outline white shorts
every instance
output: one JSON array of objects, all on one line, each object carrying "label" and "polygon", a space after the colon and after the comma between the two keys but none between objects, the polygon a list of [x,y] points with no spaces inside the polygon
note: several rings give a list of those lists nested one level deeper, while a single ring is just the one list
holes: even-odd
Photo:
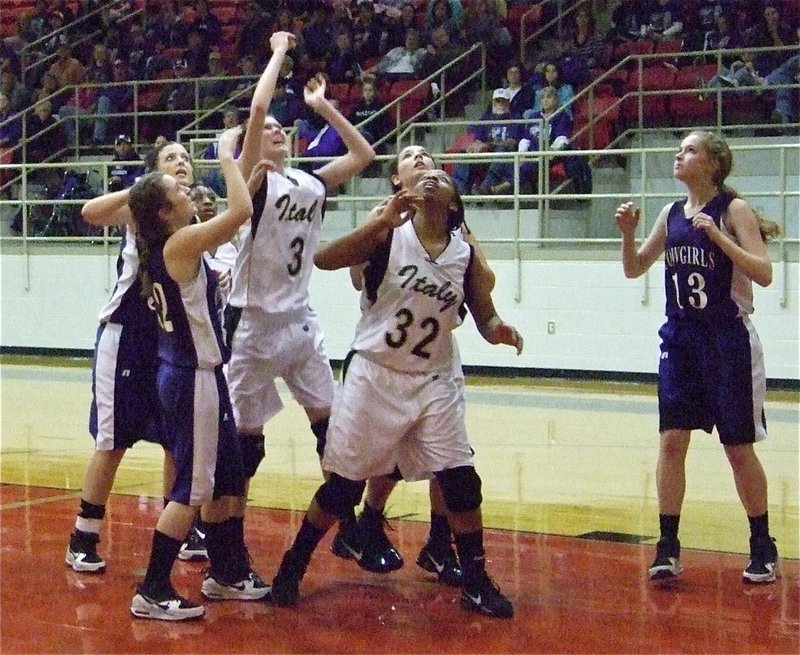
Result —
[{"label": "white shorts", "polygon": [[391,473],[397,465],[406,481],[430,479],[435,472],[462,466],[474,466],[472,450],[467,439],[462,388],[450,371],[420,374],[403,373],[381,366],[355,353],[338,391],[331,415],[322,467],[354,481]]},{"label": "white shorts", "polygon": [[330,408],[333,402],[335,384],[329,360],[323,344],[323,334],[316,315],[309,309],[305,315],[291,321],[271,319],[245,309],[234,332],[232,340],[232,354],[227,370],[228,381],[237,429],[244,432],[259,431],[267,421],[284,408],[274,380],[279,377],[283,378],[296,401],[304,408],[319,410]]}]

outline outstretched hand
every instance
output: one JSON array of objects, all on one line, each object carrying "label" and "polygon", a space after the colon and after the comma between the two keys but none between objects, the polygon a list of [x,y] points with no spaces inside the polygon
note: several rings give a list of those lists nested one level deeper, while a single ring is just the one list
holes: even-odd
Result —
[{"label": "outstretched hand", "polygon": [[319,72],[309,79],[304,88],[304,99],[307,105],[316,111],[325,99],[326,85],[326,80]]},{"label": "outstretched hand", "polygon": [[294,48],[296,44],[296,37],[292,32],[279,31],[272,34],[270,38],[270,46],[273,52],[283,51],[284,52]]},{"label": "outstretched hand", "polygon": [[218,156],[220,159],[225,158],[231,158],[235,157],[235,152],[239,137],[242,131],[242,126],[237,126],[235,127],[226,129],[221,134],[218,141]]},{"label": "outstretched hand", "polygon": [[634,202],[627,202],[620,205],[617,209],[615,215],[616,222],[619,228],[622,233],[630,233],[634,231],[639,221],[641,212],[639,208],[635,207]]}]

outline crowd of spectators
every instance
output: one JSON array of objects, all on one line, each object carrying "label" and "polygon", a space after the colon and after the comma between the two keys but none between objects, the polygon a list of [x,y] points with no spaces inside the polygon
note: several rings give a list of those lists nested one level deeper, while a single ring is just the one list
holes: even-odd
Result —
[{"label": "crowd of spectators", "polygon": [[[241,110],[249,105],[248,89],[269,58],[269,37],[276,29],[294,32],[298,44],[286,62],[271,110],[285,126],[311,119],[307,144],[323,142],[302,101],[302,86],[309,76],[322,72],[331,84],[363,85],[363,98],[350,97],[346,112],[356,123],[379,113],[391,81],[424,78],[479,42],[486,46],[490,84],[510,91],[509,111],[513,116],[542,113],[541,90],[554,89],[560,105],[564,105],[601,70],[614,62],[609,59],[617,44],[626,42],[677,43],[683,51],[731,50],[723,62],[735,72],[743,67],[762,83],[797,83],[797,53],[769,52],[742,63],[739,48],[798,44],[798,12],[792,12],[789,0],[622,0],[610,15],[610,30],[599,33],[590,2],[546,4],[544,16],[556,6],[569,10],[552,39],[540,41],[526,61],[519,61],[513,21],[532,4],[527,0],[285,0],[214,3],[207,0],[134,0],[124,2],[37,0],[31,10],[18,13],[15,32],[0,42],[0,106],[5,117],[36,106],[26,117],[28,129],[47,124],[55,143],[96,145],[110,152],[116,135],[131,131],[120,114],[133,110],[133,80],[164,81],[145,110],[170,113],[157,119],[153,133],[139,131],[148,141],[160,135],[170,138],[192,118],[195,105],[206,111],[227,102]],[[785,88],[768,95],[773,121],[797,121],[797,91]],[[22,131],[20,122],[0,126],[0,156],[19,141]],[[366,128],[374,141],[385,135],[389,128],[385,116]],[[223,111],[206,121],[208,127],[222,127]],[[29,144],[27,155],[33,162],[44,153]],[[201,78],[197,86],[183,80]],[[572,120],[572,109],[563,111]]]}]

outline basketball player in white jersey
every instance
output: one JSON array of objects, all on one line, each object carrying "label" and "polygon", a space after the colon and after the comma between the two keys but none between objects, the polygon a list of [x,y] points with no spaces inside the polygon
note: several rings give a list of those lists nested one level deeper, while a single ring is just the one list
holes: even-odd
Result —
[{"label": "basketball player in white jersey", "polygon": [[[368,480],[363,510],[356,521],[341,521],[331,547],[332,553],[344,558],[352,558],[364,569],[379,573],[395,570],[403,565],[403,558],[384,533],[384,507],[400,476],[396,470],[391,475],[372,478]],[[429,535],[416,560],[417,566],[436,575],[439,582],[453,586],[461,586],[461,569],[452,545],[452,535],[448,522],[446,507],[437,481],[434,477],[430,482],[430,498],[431,506]],[[389,180],[394,192],[404,189],[412,190],[424,173],[435,168],[437,164],[423,146],[409,145],[401,150],[390,166]],[[474,265],[482,269],[478,278],[485,288],[481,292],[490,294],[495,285],[495,277],[478,242],[464,222],[459,229],[453,231],[453,237],[463,239],[473,246],[475,255]],[[454,373],[461,389],[460,402],[464,404],[463,387],[463,374],[457,343],[453,336],[454,358]],[[355,288],[360,291],[363,287],[363,266],[351,267],[351,279]],[[374,220],[390,201],[390,196],[373,210],[367,220]]]},{"label": "basketball player in white jersey", "polygon": [[286,552],[272,586],[270,598],[277,605],[295,605],[299,599],[299,585],[318,542],[338,519],[347,518],[360,498],[367,478],[390,473],[397,466],[405,480],[428,479],[435,475],[442,489],[463,570],[461,605],[465,609],[500,618],[513,617],[513,606],[485,571],[480,485],[467,435],[460,388],[454,369],[451,331],[461,323],[465,305],[472,311],[477,327],[487,341],[515,346],[519,354],[524,344],[520,335],[497,316],[489,294],[481,293],[471,245],[451,235],[463,222],[463,207],[450,177],[444,171],[432,170],[423,174],[414,191],[400,190],[377,218],[325,246],[314,258],[318,267],[330,270],[365,263],[362,314],[332,415],[322,464],[328,478],[316,493],[292,547]]},{"label": "basketball player in white jersey", "polygon": [[314,255],[318,247],[327,191],[334,189],[361,171],[375,158],[373,148],[325,96],[325,80],[319,76],[310,80],[304,90],[304,101],[341,135],[348,151],[311,173],[286,166],[290,146],[281,125],[267,113],[279,72],[288,50],[294,46],[294,35],[278,31],[269,38],[273,53],[256,87],[239,163],[246,179],[259,159],[268,159],[275,165],[253,197],[254,210],[249,230],[242,241],[234,269],[232,289],[226,314],[226,326],[231,339],[232,355],[227,372],[247,478],[252,478],[264,456],[263,425],[283,407],[274,380],[282,376],[296,401],[304,408],[317,441],[317,452],[322,455],[334,391],[334,381],[317,316],[310,307],[308,290]]}]

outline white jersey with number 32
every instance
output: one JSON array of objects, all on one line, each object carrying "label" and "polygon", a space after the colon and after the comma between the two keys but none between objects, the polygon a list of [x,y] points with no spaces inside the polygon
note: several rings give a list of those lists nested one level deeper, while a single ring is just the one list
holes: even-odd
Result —
[{"label": "white jersey with number 32", "polygon": [[446,248],[435,260],[431,259],[419,240],[412,221],[408,221],[390,233],[387,248],[380,248],[367,265],[361,302],[362,312],[352,347],[369,359],[394,370],[409,372],[427,372],[452,368],[453,350],[450,332],[462,322],[464,311],[464,292],[465,280],[472,257],[472,248],[460,238],[451,238]]}]

